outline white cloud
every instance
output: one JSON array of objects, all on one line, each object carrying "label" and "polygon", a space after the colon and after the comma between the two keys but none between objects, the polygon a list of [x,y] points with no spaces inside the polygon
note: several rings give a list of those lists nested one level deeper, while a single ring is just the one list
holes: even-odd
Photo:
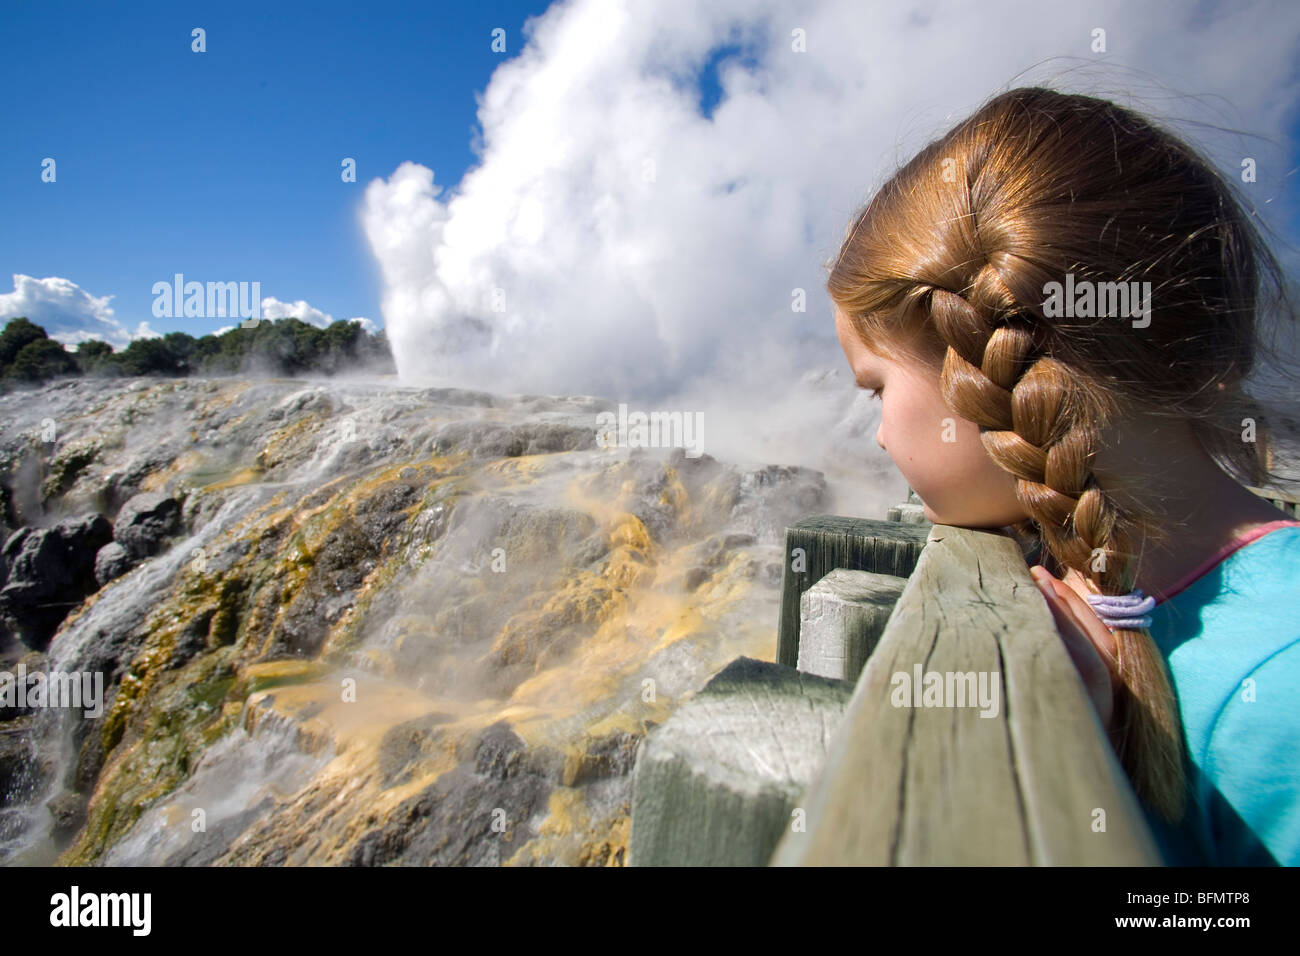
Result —
[{"label": "white cloud", "polygon": [[11,318],[23,316],[45,329],[50,338],[72,347],[87,339],[100,339],[118,348],[124,348],[133,338],[158,336],[142,321],[133,333],[118,322],[109,303],[113,296],[95,297],[70,280],[59,277],[37,278],[21,274],[13,274],[14,292],[0,294],[0,327]]},{"label": "white cloud", "polygon": [[[13,274],[15,292],[0,294],[0,328],[10,318],[23,316],[44,328],[50,337],[71,348],[88,339],[100,339],[120,351],[137,338],[157,338],[163,335],[150,327],[148,321],[141,321],[132,332],[120,323],[108,303],[115,296],[96,297],[68,279],[59,277],[36,278],[20,274]],[[302,300],[286,303],[267,296],[261,303],[263,317],[269,319],[296,317],[307,323],[324,328],[334,321],[333,317]],[[364,331],[374,334],[381,328],[366,316],[348,320],[359,322]],[[234,326],[224,326],[211,333],[218,336]]]},{"label": "white cloud", "polygon": [[[302,299],[291,303],[283,302],[273,297],[264,297],[261,301],[261,312],[264,319],[296,318],[306,323],[322,328],[326,327],[335,321],[333,316],[312,306]],[[374,334],[381,328],[367,317],[354,317],[346,321],[360,322],[364,331]],[[228,326],[217,331],[216,335],[233,327]]]},{"label": "white cloud", "polygon": [[[1183,117],[1220,122],[1286,144],[1284,121],[1298,94],[1294,66],[1300,8],[1282,3],[1216,11],[1204,4],[1106,2],[1081,4],[931,2],[886,4],[823,0],[793,10],[785,0],[676,0],[636,5],[579,0],[559,4],[525,25],[526,45],[497,68],[479,99],[482,161],[446,192],[429,168],[407,161],[367,186],[360,219],[382,273],[384,321],[401,376],[510,390],[663,398],[743,409],[757,421],[787,420],[790,431],[824,443],[826,422],[809,420],[789,391],[809,368],[845,363],[836,340],[822,266],[837,250],[852,213],[896,167],[1000,89],[1042,83],[1113,99],[1170,121]],[[719,70],[723,99],[708,119],[698,110],[697,74],[712,50],[733,41],[743,45],[756,65],[725,59]],[[1092,29],[1106,28],[1109,53],[1091,53]],[[808,312],[791,312],[792,289],[807,290]],[[1201,128],[1188,131],[1197,143],[1227,148]],[[741,447],[748,441],[736,419],[716,437],[732,433]],[[807,53],[791,51],[794,30],[805,31]],[[1281,148],[1271,169],[1290,169]]]}]

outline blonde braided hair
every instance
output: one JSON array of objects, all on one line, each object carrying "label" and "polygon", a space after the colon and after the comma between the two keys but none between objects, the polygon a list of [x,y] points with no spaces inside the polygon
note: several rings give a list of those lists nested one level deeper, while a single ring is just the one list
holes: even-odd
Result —
[{"label": "blonde braided hair", "polygon": [[[1075,569],[1096,594],[1121,595],[1132,591],[1142,549],[1168,539],[1161,519],[1121,492],[1123,477],[1098,478],[1091,465],[1110,423],[1135,410],[1189,424],[1203,449],[1243,484],[1271,484],[1268,428],[1260,407],[1241,387],[1263,346],[1255,327],[1261,278],[1271,277],[1286,316],[1295,318],[1282,271],[1224,180],[1182,140],[1133,113],[1105,100],[1032,86],[1003,92],[920,152],[882,186],[855,219],[832,265],[826,289],[868,347],[891,359],[909,359],[937,372],[946,404],[977,426],[990,459],[1015,477],[1017,496],[1029,518],[1012,527],[1018,537],[1039,539],[1048,570]],[[1187,778],[1181,724],[1164,659],[1147,629],[1116,628],[1118,690],[1112,743],[1140,798],[1169,821],[1184,814]],[[1043,309],[1046,286],[1070,272],[1093,281],[1151,280],[1157,316],[1141,330],[1115,320],[1048,318]],[[1241,440],[1242,415],[1254,416],[1260,440]]]},{"label": "blonde braided hair", "polygon": [[[956,413],[980,426],[982,443],[993,461],[1017,478],[1017,495],[1045,539],[1046,549],[1062,567],[1080,569],[1094,594],[1126,594],[1132,591],[1136,561],[1128,528],[1144,524],[1141,518],[1125,515],[1092,475],[1089,464],[1109,415],[1074,392],[1071,370],[1053,357],[1038,354],[1032,327],[1017,321],[1016,304],[992,260],[977,275],[966,297],[939,288],[931,291],[928,306],[936,330],[948,345],[939,383],[946,402]],[[1176,821],[1183,816],[1186,775],[1177,705],[1161,653],[1146,629],[1115,628],[1116,669],[1124,690],[1116,698],[1114,747],[1137,792],[1165,818]],[[1157,538],[1164,537],[1159,523],[1151,525]]]}]

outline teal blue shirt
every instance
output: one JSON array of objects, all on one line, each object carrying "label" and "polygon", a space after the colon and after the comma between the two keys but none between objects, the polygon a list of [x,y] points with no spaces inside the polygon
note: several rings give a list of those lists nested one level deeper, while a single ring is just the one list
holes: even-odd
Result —
[{"label": "teal blue shirt", "polygon": [[1168,664],[1179,706],[1190,760],[1188,815],[1180,825],[1173,828],[1146,812],[1168,865],[1300,865],[1300,527],[1291,521],[1264,526],[1262,534],[1212,562],[1153,609],[1150,632]]}]

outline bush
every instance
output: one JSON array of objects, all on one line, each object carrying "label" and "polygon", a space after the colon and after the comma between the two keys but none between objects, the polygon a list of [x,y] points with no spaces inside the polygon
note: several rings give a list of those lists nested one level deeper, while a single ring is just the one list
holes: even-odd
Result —
[{"label": "bush", "polygon": [[255,328],[235,327],[218,336],[208,334],[197,339],[183,332],[171,332],[159,338],[135,339],[123,351],[115,352],[109,344],[98,340],[82,341],[73,354],[48,337],[44,329],[22,317],[11,319],[0,334],[0,391],[6,379],[37,382],[63,374],[118,376],[164,375],[169,376],[240,374],[251,370],[289,376],[304,372],[331,375],[355,366],[379,366],[394,369],[387,338],[382,331],[373,335],[365,332],[359,322],[335,321],[324,330],[294,318],[258,322]]},{"label": "bush", "polygon": [[40,338],[26,344],[16,355],[5,371],[6,376],[17,380],[31,382],[41,382],[66,374],[79,374],[80,370],[72,353],[68,352],[61,344],[48,338]]},{"label": "bush", "polygon": [[76,349],[75,360],[82,374],[101,371],[111,362],[113,354],[112,346],[105,342],[93,339],[81,342]]},{"label": "bush", "polygon": [[21,350],[30,343],[47,337],[45,330],[24,317],[18,317],[9,321],[0,335],[0,375],[4,374]]}]

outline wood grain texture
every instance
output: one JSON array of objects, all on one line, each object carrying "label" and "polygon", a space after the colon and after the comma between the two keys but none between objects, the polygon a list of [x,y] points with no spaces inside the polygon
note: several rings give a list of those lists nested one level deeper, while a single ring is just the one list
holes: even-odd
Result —
[{"label": "wood grain texture", "polygon": [[800,624],[800,599],[803,593],[835,568],[875,572],[907,578],[911,574],[927,538],[928,526],[831,515],[817,515],[806,518],[787,528],[777,653],[777,661],[791,667],[797,667]]},{"label": "wood grain texture", "polygon": [[897,601],[907,584],[905,577],[839,568],[831,571],[802,595],[798,671],[855,683],[881,636]]},{"label": "wood grain texture", "polygon": [[717,674],[706,686],[642,741],[633,771],[628,865],[762,866],[768,862],[782,834],[789,828],[793,807],[825,759],[833,730],[842,717],[854,685],[805,674],[778,664],[740,657]]},{"label": "wood grain texture", "polygon": [[[1117,760],[1015,541],[999,533],[935,525],[880,641],[861,676],[823,768],[801,802],[807,812],[807,831],[786,833],[773,858],[773,865],[1158,865],[1161,861],[1133,791]],[[1001,700],[996,717],[981,717],[978,707],[894,706],[894,674],[913,674],[918,663],[922,672],[1000,674]],[[1105,832],[1094,830],[1098,810],[1104,812]]]}]

